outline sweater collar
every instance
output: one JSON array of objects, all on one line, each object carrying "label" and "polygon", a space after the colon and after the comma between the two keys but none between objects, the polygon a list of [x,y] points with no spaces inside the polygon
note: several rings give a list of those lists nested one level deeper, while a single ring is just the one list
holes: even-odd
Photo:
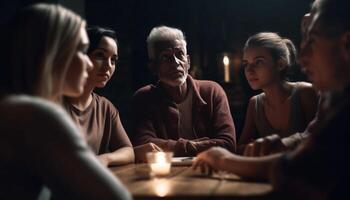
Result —
[{"label": "sweater collar", "polygon": [[[196,81],[189,75],[188,75],[186,80],[189,89],[193,89],[194,99],[193,99],[195,104],[199,104],[200,106],[207,105],[207,102],[205,101],[204,100],[200,94],[200,89]],[[172,99],[168,96],[164,88],[160,82],[159,80],[155,86],[161,95],[166,97],[167,100],[173,103],[174,103]]]}]

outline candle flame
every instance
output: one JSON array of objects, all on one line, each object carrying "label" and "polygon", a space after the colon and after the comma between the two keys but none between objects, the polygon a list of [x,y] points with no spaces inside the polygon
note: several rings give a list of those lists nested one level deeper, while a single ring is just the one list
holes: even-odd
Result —
[{"label": "candle flame", "polygon": [[229,58],[227,57],[229,56],[224,56],[223,59],[223,64],[226,66],[228,66],[230,62]]},{"label": "candle flame", "polygon": [[157,156],[155,158],[155,162],[158,163],[167,163],[166,160],[166,154],[163,152],[157,152],[155,156]]}]

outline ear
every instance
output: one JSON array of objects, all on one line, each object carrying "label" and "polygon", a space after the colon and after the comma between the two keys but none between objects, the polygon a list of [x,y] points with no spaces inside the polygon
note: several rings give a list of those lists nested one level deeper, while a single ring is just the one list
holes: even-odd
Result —
[{"label": "ear", "polygon": [[278,71],[282,71],[286,68],[287,64],[285,60],[283,59],[279,59],[277,62],[277,67]]},{"label": "ear", "polygon": [[340,50],[339,55],[348,63],[350,63],[350,31],[349,31],[342,33],[339,40],[338,41],[338,45]]},{"label": "ear", "polygon": [[189,70],[191,66],[190,57],[188,54],[187,56],[188,70]]},{"label": "ear", "polygon": [[149,69],[153,75],[157,75],[158,73],[158,67],[156,66],[158,66],[156,62],[157,61],[151,60],[148,62],[148,67]]}]

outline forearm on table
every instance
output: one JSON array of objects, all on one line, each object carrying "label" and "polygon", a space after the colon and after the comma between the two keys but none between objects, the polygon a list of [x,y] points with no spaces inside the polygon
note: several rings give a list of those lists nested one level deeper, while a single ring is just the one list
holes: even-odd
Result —
[{"label": "forearm on table", "polygon": [[219,146],[224,148],[232,152],[235,152],[236,150],[236,142],[234,138],[232,138],[224,136],[224,137],[213,138],[209,140],[217,142],[215,143],[217,144],[212,146]]},{"label": "forearm on table", "polygon": [[99,157],[104,157],[107,161],[108,165],[121,165],[125,164],[132,163],[135,161],[135,157],[133,148],[131,147],[122,147],[112,152],[99,155]]},{"label": "forearm on table", "polygon": [[282,154],[275,154],[267,156],[261,157],[246,157],[233,154],[231,156],[224,158],[220,161],[220,165],[221,165],[223,170],[237,174],[237,175],[245,178],[260,179],[268,179],[270,171],[275,162],[280,158]]},{"label": "forearm on table", "polygon": [[300,133],[298,132],[294,134],[287,137],[281,139],[281,141],[288,149],[292,149],[296,147],[299,144],[306,138],[310,135],[309,134],[306,129],[304,132]]}]

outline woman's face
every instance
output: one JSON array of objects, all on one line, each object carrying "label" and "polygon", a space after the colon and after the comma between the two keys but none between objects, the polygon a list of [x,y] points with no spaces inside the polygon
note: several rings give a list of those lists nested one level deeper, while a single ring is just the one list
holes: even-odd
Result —
[{"label": "woman's face", "polygon": [[88,73],[92,68],[92,64],[90,59],[89,58],[86,53],[88,48],[89,42],[85,27],[82,27],[80,31],[80,41],[71,61],[70,65],[67,70],[66,75],[66,76],[63,87],[63,95],[70,97],[76,97],[82,94],[84,90],[84,87],[88,77]]},{"label": "woman's face", "polygon": [[280,77],[280,73],[277,66],[276,67],[277,62],[273,59],[271,54],[266,48],[260,47],[253,47],[247,48],[244,52],[242,65],[244,68],[245,75],[248,82],[252,89],[255,90],[262,89],[275,81]]},{"label": "woman's face", "polygon": [[101,88],[105,86],[112,76],[114,72],[116,67],[116,63],[118,59],[118,50],[117,45],[114,39],[110,37],[106,36],[103,36],[100,41],[97,48],[93,50],[93,51],[89,53],[89,57],[91,60],[93,64],[93,68],[89,73],[88,84],[93,85],[91,86],[96,87]]}]

